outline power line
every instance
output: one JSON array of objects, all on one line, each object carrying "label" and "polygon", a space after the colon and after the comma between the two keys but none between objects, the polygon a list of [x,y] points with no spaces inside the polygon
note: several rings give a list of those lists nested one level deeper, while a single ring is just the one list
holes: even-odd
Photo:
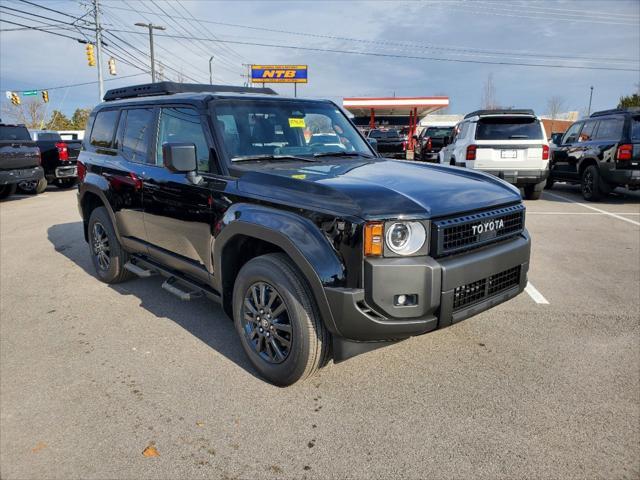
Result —
[{"label": "power line", "polygon": [[[243,45],[247,45],[265,47],[290,49],[295,50],[358,55],[388,58],[397,58],[447,62],[513,66],[519,66],[566,69],[619,71],[636,72],[640,69],[612,67],[551,64],[547,64],[516,62],[507,62],[446,58],[409,55],[392,54],[379,52],[372,52],[337,49],[333,49],[287,45],[252,42],[225,40],[219,40],[222,42]],[[158,37],[199,39],[205,41],[213,41],[209,39],[194,37],[187,37],[169,34],[159,34]],[[126,31],[126,32],[139,34],[139,32]],[[112,31],[120,32],[123,30],[113,30]]]},{"label": "power line", "polygon": [[14,22],[4,19],[0,19],[0,22],[3,22],[23,27],[26,29],[42,31],[42,32],[58,36],[63,37],[74,40],[80,43],[87,43],[85,40],[70,36],[59,33],[54,32],[41,28],[36,27],[38,26],[31,26],[18,23]]},{"label": "power line", "polygon": [[[89,85],[93,85],[98,83],[97,79],[96,81],[85,82],[65,85],[59,86],[50,87],[32,88],[29,90],[47,90],[47,91],[60,89],[67,88],[72,88],[76,87]],[[132,75],[121,76],[117,78],[109,78],[104,81],[106,82],[115,81],[117,80],[139,76],[144,75],[143,73],[130,74]],[[22,91],[22,89],[12,89],[7,90],[8,91]]]}]

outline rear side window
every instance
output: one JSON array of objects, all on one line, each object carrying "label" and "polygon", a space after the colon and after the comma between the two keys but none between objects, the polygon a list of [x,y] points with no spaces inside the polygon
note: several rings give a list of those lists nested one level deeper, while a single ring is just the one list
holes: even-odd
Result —
[{"label": "rear side window", "polygon": [[635,142],[640,142],[640,116],[635,116],[637,117],[632,117],[631,122],[630,135],[632,142],[637,143]]},{"label": "rear side window", "polygon": [[611,118],[607,119],[600,120],[599,125],[595,134],[595,140],[610,140],[617,141],[621,139],[624,125],[624,118]]},{"label": "rear side window", "polygon": [[476,140],[515,140],[519,139],[526,140],[533,140],[543,139],[542,129],[540,123],[536,118],[530,117],[487,117],[481,119],[477,122],[476,135]]},{"label": "rear side window", "polygon": [[468,122],[464,122],[459,126],[459,130],[456,136],[456,138],[463,139],[465,138],[469,129],[470,123]]},{"label": "rear side window", "polygon": [[116,110],[98,111],[92,129],[90,140],[91,145],[102,148],[111,148],[116,127],[119,112]]},{"label": "rear side window", "polygon": [[144,163],[147,161],[148,136],[153,124],[153,113],[152,109],[130,109],[126,111],[126,116],[122,142],[122,150],[124,157],[133,162]]},{"label": "rear side window", "polygon": [[0,126],[0,140],[9,140],[32,141],[28,131],[26,127],[22,126],[6,126],[2,125],[4,126]]}]

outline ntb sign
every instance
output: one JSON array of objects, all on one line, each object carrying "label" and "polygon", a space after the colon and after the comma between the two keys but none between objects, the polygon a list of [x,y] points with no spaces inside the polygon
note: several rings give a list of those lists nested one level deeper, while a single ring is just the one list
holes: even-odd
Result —
[{"label": "ntb sign", "polygon": [[308,65],[251,65],[251,77],[252,83],[307,83],[308,79]]}]

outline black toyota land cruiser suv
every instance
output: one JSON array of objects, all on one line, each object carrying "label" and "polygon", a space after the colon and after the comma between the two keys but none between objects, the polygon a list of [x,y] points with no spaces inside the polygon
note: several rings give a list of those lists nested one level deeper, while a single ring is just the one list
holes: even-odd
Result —
[{"label": "black toyota land cruiser suv", "polygon": [[[184,300],[203,295],[219,302],[233,320],[246,354],[261,374],[276,385],[288,385],[307,377],[327,361],[331,352],[336,362],[378,347],[453,324],[517,296],[526,286],[531,241],[524,227],[525,212],[518,190],[495,177],[463,169],[391,160],[378,156],[339,107],[332,102],[279,97],[271,90],[162,82],[107,91],[104,101],[91,114],[78,164],[79,209],[98,278],[109,283],[158,274],[167,278],[162,288]],[[326,137],[328,143],[310,140]]]},{"label": "black toyota land cruiser suv", "polygon": [[633,190],[640,189],[640,109],[618,109],[595,112],[588,118],[574,123],[552,150],[550,165],[550,174],[545,188],[551,188],[556,181],[579,183],[584,199],[591,201],[597,201],[617,187],[622,186]]}]

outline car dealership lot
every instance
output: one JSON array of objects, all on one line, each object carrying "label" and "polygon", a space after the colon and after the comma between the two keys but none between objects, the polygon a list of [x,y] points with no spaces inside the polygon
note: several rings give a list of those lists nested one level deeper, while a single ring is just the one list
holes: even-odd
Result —
[{"label": "car dealership lot", "polygon": [[[582,477],[637,478],[640,474],[640,193],[622,192],[598,204],[584,204],[577,187],[558,185],[538,201],[527,202],[527,226],[534,240],[529,280],[540,296],[526,294],[455,326],[329,366],[308,381],[282,390],[258,378],[243,354],[232,324],[217,305],[203,299],[183,304],[160,288],[160,279],[136,280],[110,287],[95,279],[76,206],[75,192],[51,189],[38,197],[12,197],[0,205],[0,436],[0,473],[3,478],[173,478],[177,477],[272,478]],[[142,451],[155,446],[158,457],[144,457]]]}]

